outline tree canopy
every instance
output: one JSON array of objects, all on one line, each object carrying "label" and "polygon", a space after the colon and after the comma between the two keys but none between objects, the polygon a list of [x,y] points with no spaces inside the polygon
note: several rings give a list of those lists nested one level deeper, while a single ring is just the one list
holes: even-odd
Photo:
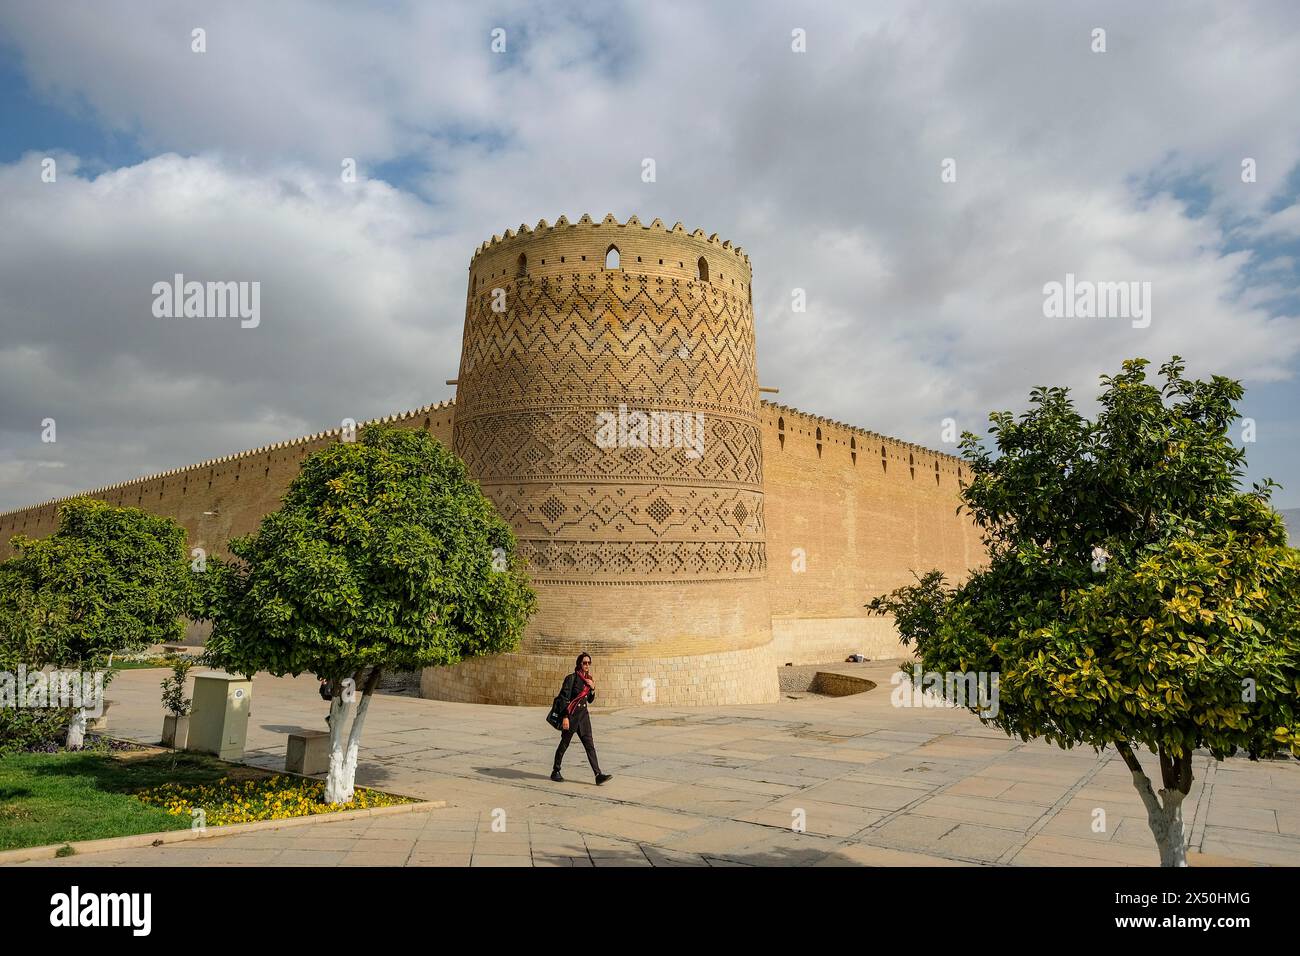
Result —
[{"label": "tree canopy", "polygon": [[[182,637],[195,590],[184,555],[185,531],[174,521],[133,508],[117,507],[96,499],[80,498],[61,505],[56,532],[40,540],[18,535],[12,539],[17,554],[0,565],[0,670],[11,671],[23,665],[30,673],[46,667],[90,673],[103,671],[111,654],[138,650],[151,644],[174,642]],[[41,714],[5,714],[2,731],[11,737],[49,734],[67,723],[66,746],[77,749],[83,743],[88,707],[80,704],[70,711],[53,707]],[[109,675],[98,677],[100,688]]]},{"label": "tree canopy", "polygon": [[454,663],[468,657],[516,648],[535,599],[516,557],[514,537],[456,456],[424,432],[370,426],[353,442],[337,442],[307,459],[285,495],[281,508],[265,517],[257,532],[229,543],[236,562],[210,561],[208,573],[215,573],[209,658],[227,669],[247,673],[264,670],[276,675],[310,673],[332,681],[375,667],[406,669]]},{"label": "tree canopy", "polygon": [[1172,812],[1191,786],[1191,751],[1202,747],[1219,759],[1241,750],[1253,758],[1300,752],[1300,552],[1288,547],[1284,524],[1269,504],[1272,481],[1241,490],[1246,453],[1228,435],[1244,390],[1231,379],[1188,380],[1177,356],[1160,368],[1163,384],[1148,383],[1145,360],[1126,361],[1120,374],[1105,377],[1097,419],[1082,417],[1065,388],[1035,388],[1025,414],[992,413],[993,450],[966,432],[961,450],[973,473],[963,492],[964,506],[984,533],[990,563],[954,587],[935,571],[867,606],[894,615],[903,642],[912,644],[926,671],[997,673],[1000,699],[996,715],[983,719],[1025,740],[1040,736],[1063,747],[1114,745],[1125,758],[1151,815],[1134,746],[1159,755],[1165,803],[1151,824],[1174,828]]},{"label": "tree canopy", "polygon": [[184,553],[185,531],[175,521],[134,508],[117,507],[96,499],[78,498],[61,505],[57,531],[43,539],[14,536],[15,556],[0,565],[0,624],[9,653],[21,655],[29,666],[100,667],[111,654],[179,640],[185,632],[185,616],[192,600],[190,574]]}]

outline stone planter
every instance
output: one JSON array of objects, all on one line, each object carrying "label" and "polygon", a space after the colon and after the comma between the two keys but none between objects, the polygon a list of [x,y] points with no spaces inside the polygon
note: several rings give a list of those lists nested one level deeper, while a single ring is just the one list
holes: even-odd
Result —
[{"label": "stone planter", "polygon": [[189,716],[181,716],[167,715],[164,720],[164,726],[162,734],[162,746],[181,750],[185,749],[188,736],[189,722]]}]

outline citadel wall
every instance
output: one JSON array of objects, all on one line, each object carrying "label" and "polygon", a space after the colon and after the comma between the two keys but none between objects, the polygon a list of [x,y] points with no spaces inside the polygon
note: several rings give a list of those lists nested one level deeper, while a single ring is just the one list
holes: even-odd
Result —
[{"label": "citadel wall", "polygon": [[[428,696],[472,701],[549,703],[557,680],[582,650],[598,658],[602,700],[608,703],[755,703],[775,700],[779,690],[770,657],[771,627],[766,594],[761,437],[749,263],[742,251],[697,230],[586,217],[507,232],[483,245],[471,263],[458,389],[454,446],[516,534],[540,602],[517,653],[426,670],[422,690]],[[703,430],[697,456],[678,443],[602,442],[597,421],[624,410],[686,419]]]},{"label": "citadel wall", "polygon": [[[118,506],[136,507],[157,515],[172,517],[187,530],[187,548],[203,548],[208,555],[225,555],[228,540],[256,531],[262,517],[279,507],[280,501],[305,458],[341,437],[341,427],[331,430],[84,492],[74,497],[93,497]],[[67,498],[0,514],[0,561],[13,555],[10,539],[18,534],[40,539],[56,530],[58,506]],[[438,439],[450,446],[454,409],[448,401],[375,420],[401,427],[425,427]]]},{"label": "citadel wall", "polygon": [[[941,569],[956,581],[985,559],[977,528],[955,514],[958,484],[967,474],[959,459],[778,404],[762,402],[762,435],[768,562],[766,584],[771,620],[773,665],[835,662],[854,652],[877,658],[905,654],[890,620],[867,615],[862,605],[871,597],[911,581],[911,570]],[[189,547],[203,547],[212,555],[224,555],[228,539],[254,531],[262,516],[275,508],[304,458],[340,436],[338,429],[86,492],[89,496],[175,518],[187,531]],[[59,500],[0,514],[0,560],[12,555],[9,539],[17,533],[40,538],[54,531]],[[380,420],[402,427],[425,427],[444,444],[452,444],[455,403],[444,402]],[[547,688],[572,665],[568,656],[552,654],[521,668],[512,683]],[[644,591],[644,601],[623,605],[623,613],[649,631],[662,627],[656,616],[667,604],[654,591]],[[581,604],[551,598],[546,613],[560,619],[585,613]],[[741,665],[739,658],[716,661],[723,670]],[[594,641],[591,652],[599,654],[604,646]],[[689,653],[671,665],[686,666]],[[822,450],[816,450],[820,427]]]},{"label": "citadel wall", "polygon": [[[516,534],[540,600],[519,652],[424,671],[424,696],[479,702],[545,704],[581,649],[597,657],[602,704],[644,703],[647,677],[660,704],[746,703],[775,699],[778,665],[837,661],[854,652],[875,658],[905,655],[890,620],[866,615],[865,602],[935,567],[957,581],[985,558],[977,529],[956,511],[966,466],[956,458],[758,398],[749,260],[742,251],[700,231],[584,218],[494,236],[471,260],[457,399],[376,420],[427,431],[459,453]],[[251,532],[278,504],[304,458],[342,435],[334,430],[87,492],[89,496],[175,518],[187,531],[189,547],[222,556],[230,539]],[[597,440],[596,416],[620,406],[699,416],[705,430],[698,458],[679,447],[608,447]],[[0,560],[12,555],[12,535],[44,536],[55,530],[58,501],[0,514]]]},{"label": "citadel wall", "polygon": [[863,605],[873,597],[913,581],[912,571],[942,570],[952,582],[961,580],[986,558],[978,530],[965,515],[956,515],[960,485],[970,474],[961,459],[766,401],[763,407],[763,437],[768,549],[768,590],[772,616],[773,656],[778,665],[838,661],[855,652],[873,658],[909,655],[899,641],[891,619],[868,615]]}]

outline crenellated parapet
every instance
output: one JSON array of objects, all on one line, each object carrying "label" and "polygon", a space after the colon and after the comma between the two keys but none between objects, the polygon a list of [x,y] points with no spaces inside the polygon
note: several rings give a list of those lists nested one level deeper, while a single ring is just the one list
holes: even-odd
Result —
[{"label": "crenellated parapet", "polygon": [[523,276],[536,280],[560,277],[593,276],[605,270],[611,248],[617,252],[619,268],[666,279],[710,284],[717,289],[728,289],[750,301],[751,266],[749,258],[742,248],[700,229],[688,232],[680,221],[667,228],[659,218],[644,226],[634,214],[621,224],[612,214],[597,222],[585,214],[575,223],[562,216],[552,225],[543,219],[534,228],[522,223],[518,230],[508,229],[481,244],[470,261],[470,291],[477,292]]},{"label": "crenellated parapet", "polygon": [[[57,506],[74,499],[90,497],[94,498],[157,480],[189,475],[207,469],[258,457],[271,452],[285,450],[341,437],[344,428],[339,427],[203,461],[183,467],[162,471],[68,495],[0,513],[0,519]],[[453,399],[358,423],[358,429],[375,424],[400,424],[429,413],[453,407]]]},{"label": "crenellated parapet", "polygon": [[[779,664],[905,654],[889,621],[865,613],[864,602],[936,567],[956,581],[985,557],[978,530],[957,508],[970,466],[959,457],[760,398],[750,259],[743,249],[699,228],[584,216],[510,229],[479,245],[469,262],[456,399],[358,423],[425,430],[454,449],[514,534],[539,602],[517,651],[423,671],[423,695],[479,703],[546,704],[579,650],[595,656],[605,706],[744,704],[776,700]],[[14,536],[41,537],[56,530],[59,505],[75,497],[92,497],[174,518],[186,531],[188,548],[219,557],[278,508],[308,457],[344,437],[340,426],[0,514],[0,560],[8,556]],[[429,376],[439,383],[452,372],[432,355]]]},{"label": "crenellated parapet", "polygon": [[783,431],[790,435],[802,430],[827,448],[833,446],[847,446],[850,452],[871,460],[882,459],[900,461],[911,466],[924,463],[925,467],[937,466],[940,471],[963,480],[969,475],[969,465],[963,458],[927,447],[795,408],[784,404],[763,400],[762,405],[764,410],[777,426],[778,435]]}]

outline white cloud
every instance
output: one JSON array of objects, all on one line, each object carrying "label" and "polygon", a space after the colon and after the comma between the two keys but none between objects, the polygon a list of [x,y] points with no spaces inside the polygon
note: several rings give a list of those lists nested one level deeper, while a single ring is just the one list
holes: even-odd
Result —
[{"label": "white cloud", "polygon": [[[436,314],[441,305],[462,298],[463,242],[438,238],[427,206],[380,182],[345,184],[288,168],[275,175],[249,175],[209,159],[168,155],[88,180],[64,172],[54,184],[39,181],[35,156],[0,169],[0,208],[8,225],[0,242],[0,403],[5,444],[23,458],[67,461],[65,484],[97,485],[325,427],[348,416],[361,420],[445,396],[444,378],[454,377],[458,334],[451,316]],[[262,321],[257,328],[241,329],[238,319],[155,318],[152,287],[178,273],[199,281],[260,281]],[[1,494],[9,505],[45,495],[49,475],[32,471],[29,484],[4,482]],[[40,444],[40,422],[50,416],[58,422],[58,442]]]},{"label": "white cloud", "polygon": [[[85,415],[95,452],[70,458],[61,480],[89,485],[323,427],[347,413],[359,418],[444,397],[458,351],[466,266],[476,244],[493,233],[560,214],[678,219],[743,244],[753,260],[762,382],[782,387],[781,401],[933,445],[945,415],[977,429],[990,408],[1019,407],[1033,384],[1071,384],[1085,400],[1124,357],[1186,355],[1192,372],[1232,374],[1256,383],[1292,381],[1300,340],[1300,319],[1271,313],[1289,292],[1286,275],[1228,248],[1228,238],[1294,235],[1294,213],[1264,211],[1300,158],[1294,63],[1300,61],[1300,10],[1278,3],[1246,13],[1210,4],[1096,4],[1076,11],[1038,4],[826,4],[792,12],[785,4],[628,4],[597,8],[386,5],[381,10],[292,4],[140,7],[110,18],[91,6],[7,7],[0,15],[38,86],[159,150],[182,151],[88,181],[63,172],[58,187],[33,181],[32,159],[0,170],[0,206],[15,226],[0,238],[0,364],[34,348],[30,370],[3,383],[5,447],[25,447],[33,415]],[[147,318],[148,285],[175,272],[263,281],[263,330],[200,329]],[[1093,281],[1151,281],[1155,314],[1148,330],[1117,320],[1044,320],[1041,286],[1070,272]],[[363,173],[390,159],[430,166],[408,194],[373,181],[347,189],[337,181],[340,157],[357,156]],[[0,480],[0,507],[52,494],[48,474],[31,473],[30,484]],[[1160,189],[1191,182],[1207,194],[1204,215]],[[209,54],[189,53],[190,26],[208,28]],[[488,30],[506,26],[510,52],[494,58]],[[1258,160],[1259,183],[1240,183],[1240,157]],[[1089,52],[1090,29],[1108,28],[1108,53]],[[790,313],[791,288],[807,289],[808,313]],[[790,52],[790,29],[808,30],[808,53]],[[940,161],[956,158],[958,183],[940,183]],[[640,182],[642,158],[656,158],[658,182]]]}]

